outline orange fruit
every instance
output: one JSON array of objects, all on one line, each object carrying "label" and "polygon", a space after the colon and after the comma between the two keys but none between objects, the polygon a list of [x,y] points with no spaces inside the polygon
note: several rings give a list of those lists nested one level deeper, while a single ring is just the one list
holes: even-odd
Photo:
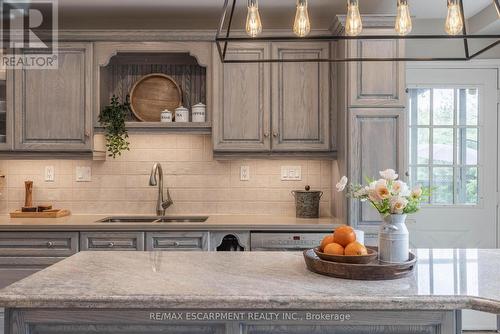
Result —
[{"label": "orange fruit", "polygon": [[324,252],[325,254],[334,255],[344,255],[344,247],[337,243],[331,243],[325,246],[323,253]]},{"label": "orange fruit", "polygon": [[359,256],[362,255],[366,255],[369,253],[368,252],[365,246],[360,243],[356,241],[354,241],[345,247],[345,255],[355,255]]},{"label": "orange fruit", "polygon": [[331,234],[326,236],[322,239],[320,246],[320,251],[323,251],[327,244],[333,243],[333,234]]},{"label": "orange fruit", "polygon": [[333,239],[334,242],[339,244],[344,247],[353,242],[356,241],[356,236],[353,228],[349,226],[342,226],[334,230]]}]

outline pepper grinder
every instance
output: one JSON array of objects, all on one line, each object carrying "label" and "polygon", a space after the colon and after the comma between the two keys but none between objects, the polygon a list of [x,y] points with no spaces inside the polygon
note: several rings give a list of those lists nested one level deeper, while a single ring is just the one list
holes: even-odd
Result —
[{"label": "pepper grinder", "polygon": [[37,208],[33,206],[33,181],[25,181],[25,204],[23,208],[22,206],[22,212],[36,212]]}]

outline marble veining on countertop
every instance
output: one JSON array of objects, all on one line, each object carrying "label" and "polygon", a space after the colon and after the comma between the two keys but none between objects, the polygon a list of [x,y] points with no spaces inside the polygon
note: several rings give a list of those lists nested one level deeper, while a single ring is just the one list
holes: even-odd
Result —
[{"label": "marble veining on countertop", "polygon": [[56,218],[11,218],[6,215],[0,217],[0,231],[19,231],[23,230],[40,231],[63,231],[104,230],[143,230],[152,231],[175,230],[179,231],[196,230],[280,230],[321,231],[330,230],[342,223],[339,219],[328,217],[316,219],[303,219],[291,217],[268,215],[209,215],[208,221],[196,223],[136,223],[132,224],[128,223],[99,223],[98,220],[111,216],[128,216],[126,215],[71,215],[66,217]]},{"label": "marble veining on countertop", "polygon": [[471,309],[500,314],[500,250],[452,249],[419,249],[417,268],[412,276],[396,280],[384,281],[360,281],[336,279],[315,274],[307,270],[301,252],[81,252],[0,291],[0,307],[33,307],[54,308],[69,307],[92,308],[206,308],[318,309],[397,310],[438,310]]}]

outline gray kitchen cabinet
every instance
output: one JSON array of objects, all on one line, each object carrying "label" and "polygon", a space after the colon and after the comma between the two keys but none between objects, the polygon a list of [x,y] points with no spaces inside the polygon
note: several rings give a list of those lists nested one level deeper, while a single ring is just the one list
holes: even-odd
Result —
[{"label": "gray kitchen cabinet", "polygon": [[[406,106],[405,66],[405,62],[351,62],[349,65],[349,105],[352,107],[392,107],[401,108]],[[351,58],[395,58],[404,56],[404,41],[398,40],[356,40],[349,42],[349,53]],[[366,29],[363,34],[366,35],[383,34],[388,32],[392,33],[392,29]]]},{"label": "gray kitchen cabinet", "polygon": [[144,232],[82,232],[80,235],[80,247],[82,251],[144,251]]},{"label": "gray kitchen cabinet", "polygon": [[58,50],[58,69],[24,69],[16,70],[14,74],[14,149],[28,151],[90,151],[92,146],[92,43],[60,43]]},{"label": "gray kitchen cabinet", "polygon": [[[272,133],[273,138],[272,147],[273,151],[305,151],[320,150],[327,151],[330,147],[330,139],[329,135],[330,125],[330,106],[329,99],[330,95],[329,84],[330,79],[329,64],[325,62],[285,62],[272,64],[272,122],[273,126]],[[324,59],[329,57],[329,43],[297,43],[272,43],[272,49],[273,59]]]},{"label": "gray kitchen cabinet", "polygon": [[0,257],[63,257],[70,256],[78,252],[78,232],[2,232],[0,235]]},{"label": "gray kitchen cabinet", "polygon": [[[330,108],[330,64],[322,62],[246,63],[231,63],[221,64],[217,53],[214,57],[215,68],[214,85],[218,98],[215,102],[213,128],[214,152],[231,153],[273,153],[277,154],[303,152],[310,154],[314,152],[328,152],[332,150],[331,129],[332,114]],[[330,44],[321,42],[286,43],[261,43],[243,44],[231,43],[228,47],[226,60],[279,59],[316,59],[329,57]]]},{"label": "gray kitchen cabinet", "polygon": [[208,232],[146,232],[146,250],[149,251],[208,251]]},{"label": "gray kitchen cabinet", "polygon": [[[406,149],[405,132],[406,125],[405,110],[401,108],[357,108],[350,110],[350,120],[351,128],[349,140],[349,154],[351,158],[350,179],[355,183],[364,184],[366,177],[379,178],[379,171],[389,168],[393,168],[401,174],[405,172],[405,153]],[[369,232],[376,232],[381,218],[377,211],[368,203],[352,200],[350,204],[351,219],[357,227]]]},{"label": "gray kitchen cabinet", "polygon": [[[365,183],[365,177],[379,178],[379,170],[391,168],[396,170],[402,179],[406,179],[407,161],[405,156],[407,127],[405,82],[405,62],[374,62],[365,61],[341,63],[337,65],[338,81],[337,88],[338,144],[345,149],[338,152],[338,170],[334,171],[337,176],[345,175],[354,183]],[[358,58],[382,57],[386,58],[405,57],[403,41],[385,40],[355,40],[351,41],[337,42],[337,52],[339,57]],[[375,239],[382,219],[376,210],[366,203],[337,197],[335,207],[340,214],[338,216],[347,220],[350,225],[365,231],[368,239]],[[364,35],[383,34],[393,31],[393,17],[368,17],[364,18]]]},{"label": "gray kitchen cabinet", "polygon": [[[214,114],[213,131],[214,149],[221,151],[270,151],[270,112],[271,108],[270,83],[270,64],[264,63],[235,63],[221,64],[218,55],[214,55],[214,70],[216,74],[214,80],[214,87],[219,92],[214,102]],[[269,43],[241,44],[231,43],[227,50],[227,59],[238,60],[251,60],[269,58],[270,54],[270,47]]]}]

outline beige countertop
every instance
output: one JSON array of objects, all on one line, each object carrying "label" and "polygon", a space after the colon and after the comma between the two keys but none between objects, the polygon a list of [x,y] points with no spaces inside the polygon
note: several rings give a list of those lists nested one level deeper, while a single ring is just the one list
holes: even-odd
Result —
[{"label": "beige countertop", "polygon": [[161,231],[168,230],[176,231],[201,230],[255,230],[262,231],[266,230],[281,231],[328,231],[343,223],[338,219],[329,217],[316,219],[301,219],[293,217],[288,217],[269,215],[210,215],[207,221],[195,223],[103,223],[96,222],[101,219],[111,216],[121,216],[119,215],[72,215],[67,217],[57,218],[10,218],[8,215],[0,216],[0,231],[84,231],[89,230],[93,231],[98,230],[102,231],[119,230]]}]

